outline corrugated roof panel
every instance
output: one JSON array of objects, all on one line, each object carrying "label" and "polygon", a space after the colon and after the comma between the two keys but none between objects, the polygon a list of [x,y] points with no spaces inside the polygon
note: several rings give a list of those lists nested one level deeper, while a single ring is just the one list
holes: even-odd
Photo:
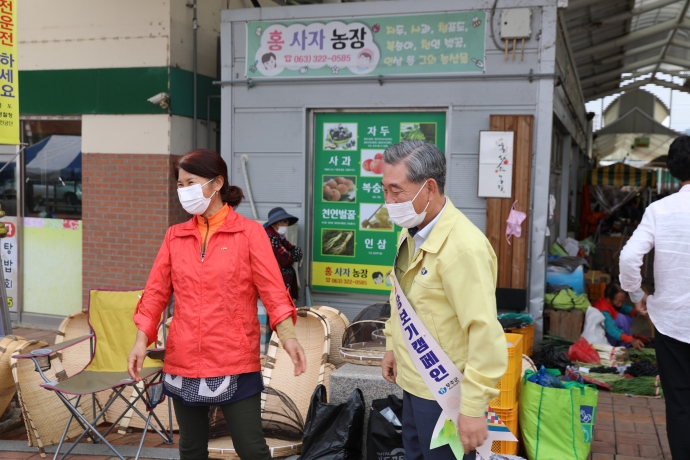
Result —
[{"label": "corrugated roof panel", "polygon": [[[620,87],[622,73],[639,75],[643,72],[690,70],[690,26],[682,25],[681,13],[690,21],[690,0],[606,0],[593,4],[586,0],[570,0],[569,9],[565,11],[565,20],[579,75],[583,82],[583,90],[586,100],[596,99],[600,94]],[[682,26],[674,30],[678,23]],[[650,82],[655,77],[650,75]]]}]

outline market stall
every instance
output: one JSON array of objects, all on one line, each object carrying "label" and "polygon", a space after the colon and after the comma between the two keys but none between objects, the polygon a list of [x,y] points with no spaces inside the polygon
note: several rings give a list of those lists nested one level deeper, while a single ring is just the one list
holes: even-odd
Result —
[{"label": "market stall", "polygon": [[[497,8],[492,0],[470,0],[397,1],[395,14],[382,2],[224,11],[221,18],[221,104],[222,108],[221,151],[236,184],[251,183],[256,216],[247,204],[240,205],[237,212],[262,220],[269,209],[279,206],[300,219],[298,245],[306,250],[300,277],[310,302],[335,306],[351,320],[367,305],[386,301],[390,288],[386,275],[392,263],[399,230],[387,217],[380,185],[382,152],[403,139],[422,139],[435,144],[448,158],[445,194],[489,239],[498,257],[499,310],[527,310],[534,316],[535,341],[541,337],[546,246],[566,228],[574,173],[585,156],[589,126],[575,68],[557,6],[546,0],[508,1]],[[507,220],[513,207],[526,216],[519,235],[506,240]],[[496,166],[498,144],[483,150],[480,139],[490,131],[508,147],[500,168]],[[550,194],[554,196],[561,214],[549,213]],[[498,37],[515,37],[519,50],[513,58],[513,40],[498,42]]]},{"label": "market stall", "polygon": [[597,168],[587,172],[583,189],[583,204],[581,224],[581,239],[590,237],[595,246],[590,256],[590,269],[602,271],[616,277],[618,273],[618,258],[621,250],[641,220],[647,206],[651,203],[656,186],[657,174],[654,170],[639,169],[623,163],[617,163]]}]

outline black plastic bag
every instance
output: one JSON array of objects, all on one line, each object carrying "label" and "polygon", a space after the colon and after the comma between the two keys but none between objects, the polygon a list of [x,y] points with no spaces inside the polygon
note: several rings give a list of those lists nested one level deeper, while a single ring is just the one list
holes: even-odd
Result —
[{"label": "black plastic bag", "polygon": [[[389,395],[388,398],[376,400],[372,401],[372,406],[368,423],[367,440],[367,460],[394,459],[403,458],[404,452],[402,437],[402,428],[399,424],[402,420],[402,413],[403,403],[396,395]],[[392,423],[382,414],[388,407],[397,418],[398,425]]]},{"label": "black plastic bag", "polygon": [[322,385],[318,385],[312,396],[305,426],[301,460],[360,460],[362,449],[362,441],[365,406],[363,394],[360,389],[355,389],[345,403],[337,404],[330,404],[326,402],[326,388]]},{"label": "black plastic bag", "polygon": [[566,354],[550,346],[542,348],[538,358],[533,361],[539,367],[543,366],[548,369],[558,369],[564,376],[567,367],[573,364]]}]

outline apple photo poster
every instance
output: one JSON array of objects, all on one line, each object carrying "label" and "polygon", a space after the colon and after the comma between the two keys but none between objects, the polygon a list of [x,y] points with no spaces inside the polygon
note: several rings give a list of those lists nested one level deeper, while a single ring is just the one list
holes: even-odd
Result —
[{"label": "apple photo poster", "polygon": [[512,192],[513,155],[514,131],[480,131],[479,164],[478,196],[490,198],[511,198]]},{"label": "apple photo poster", "polygon": [[361,154],[361,175],[365,177],[378,176],[383,176],[383,149],[362,149]]}]

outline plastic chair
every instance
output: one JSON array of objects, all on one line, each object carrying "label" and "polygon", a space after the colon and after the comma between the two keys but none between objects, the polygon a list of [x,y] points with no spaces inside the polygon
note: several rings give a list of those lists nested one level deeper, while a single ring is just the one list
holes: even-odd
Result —
[{"label": "plastic chair", "polygon": [[[161,361],[147,358],[140,373],[148,382],[142,391],[129,375],[127,369],[127,359],[131,348],[132,338],[136,336],[137,329],[132,319],[137,303],[143,291],[104,291],[92,290],[90,294],[90,304],[88,317],[91,334],[69,340],[48,348],[34,350],[26,354],[14,356],[18,359],[32,359],[39,373],[45,382],[39,386],[56,393],[71,414],[53,459],[57,459],[74,419],[84,430],[70,448],[59,458],[64,459],[87,434],[96,442],[103,441],[121,460],[125,458],[105,439],[111,431],[125,415],[127,411],[132,410],[146,421],[137,453],[135,459],[139,457],[149,426],[161,436],[168,445],[173,443],[172,433],[168,434],[154,411],[155,407],[164,398],[161,392],[163,375]],[[62,381],[52,381],[44,374],[45,366],[50,364],[49,356],[90,339],[95,343],[93,357],[82,371]],[[113,390],[110,397],[100,412],[96,414],[91,422],[77,408],[82,397],[107,390]],[[113,403],[119,399],[125,400],[126,408],[104,434],[99,433],[96,427]],[[140,398],[145,401],[148,416],[144,415],[135,405]],[[129,400],[122,394],[128,387],[136,391],[136,397]],[[74,405],[70,400],[74,398],[67,395],[77,395]],[[158,425],[152,424],[152,417]]]}]

